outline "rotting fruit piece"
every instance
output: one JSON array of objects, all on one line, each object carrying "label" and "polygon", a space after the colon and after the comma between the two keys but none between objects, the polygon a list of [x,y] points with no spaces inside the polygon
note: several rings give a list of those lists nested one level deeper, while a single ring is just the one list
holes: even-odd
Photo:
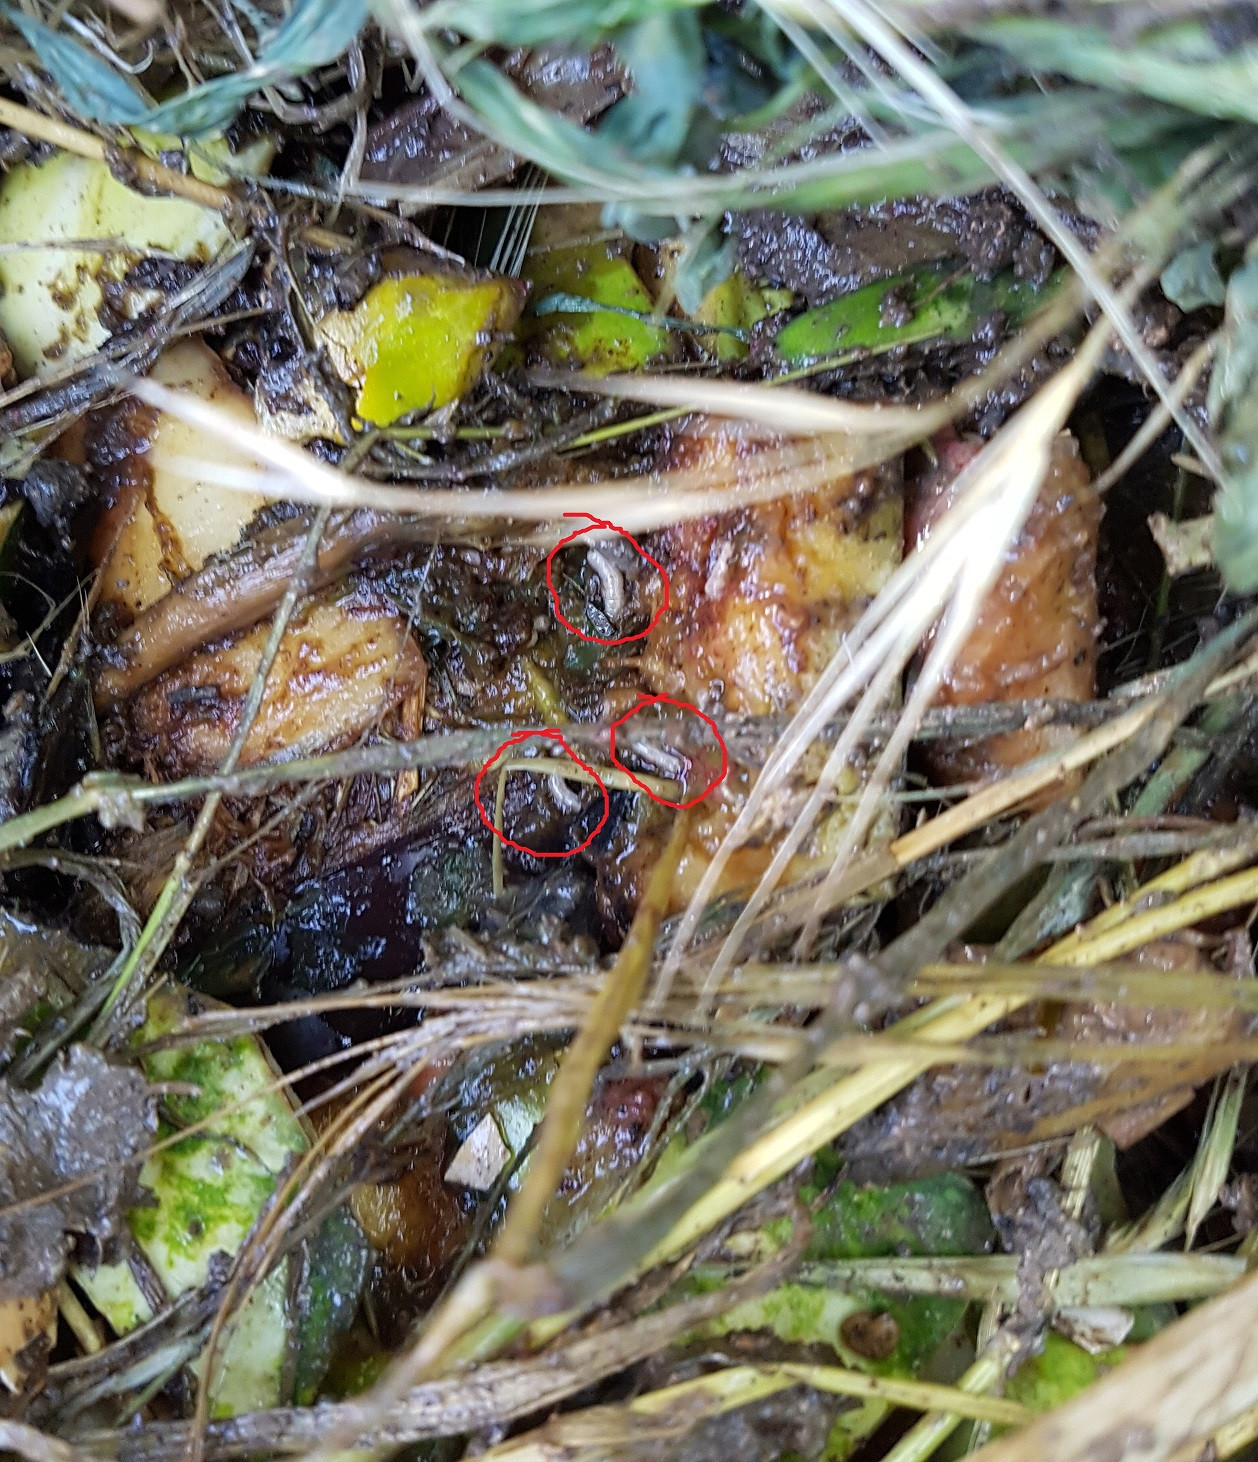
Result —
[{"label": "rotting fruit piece", "polygon": [[560,209],[555,217],[539,221],[523,271],[533,288],[533,308],[521,323],[520,338],[552,365],[576,365],[599,374],[634,370],[672,352],[669,328],[650,322],[654,305],[650,293],[631,262],[632,243],[618,236],[609,237],[598,225],[597,210]]},{"label": "rotting fruit piece", "polygon": [[[253,461],[220,434],[131,402],[113,410],[97,441],[84,442],[81,449],[104,478],[104,508],[97,521],[89,550],[93,561],[102,565],[101,605],[117,607],[126,619],[139,614],[214,555],[233,546],[265,499],[261,494],[229,490],[207,481],[198,467],[209,462],[224,469],[256,467]],[[215,353],[199,341],[186,341],[167,350],[153,367],[152,381],[212,406],[228,421],[251,427],[255,420],[249,400],[232,381]]]},{"label": "rotting fruit piece", "polygon": [[[426,684],[426,663],[409,632],[407,620],[383,594],[364,586],[348,592],[333,588],[308,601],[295,614],[281,642],[256,719],[239,760],[245,766],[276,756],[293,756],[350,744],[410,698],[421,714]],[[240,716],[271,629],[265,619],[253,628],[198,651],[145,687],[132,701],[128,714],[135,749],[173,776],[209,771],[221,763],[237,731]]]},{"label": "rotting fruit piece", "polygon": [[[129,401],[97,420],[96,429],[62,448],[86,457],[102,481],[105,505],[92,534],[91,553],[104,577],[100,599],[107,618],[125,624],[163,600],[216,556],[237,545],[265,498],[208,483],[198,465],[211,461],[226,468],[251,468],[252,460],[220,436]],[[286,632],[241,761],[244,766],[269,757],[310,753],[351,743],[406,701],[411,705],[408,727],[421,724],[427,674],[425,661],[394,603],[378,591],[330,587],[299,605]],[[175,776],[208,771],[220,764],[229,749],[270,632],[270,618],[260,618],[171,664],[127,708],[129,730],[136,753]],[[152,375],[160,383],[209,403],[244,426],[254,424],[252,408],[210,348],[191,341],[165,352]],[[101,708],[117,700],[109,691],[111,666],[106,661],[97,673],[96,696]],[[221,585],[222,602],[242,593],[240,580]]]},{"label": "rotting fruit piece", "polygon": [[[110,332],[99,318],[104,283],[120,283],[134,264],[156,250],[188,263],[207,263],[232,243],[232,235],[216,211],[183,199],[142,195],[117,180],[106,164],[59,152],[46,162],[21,164],[8,173],[0,192],[0,244],[31,246],[0,254],[0,329],[9,342],[19,373],[24,377],[41,373],[58,363],[88,357],[108,339]],[[125,244],[106,255],[85,250],[45,246],[65,241],[121,239]],[[134,304],[142,309],[149,301],[139,297]],[[265,154],[253,159],[265,168]]]},{"label": "rotting fruit piece", "polygon": [[[823,446],[817,449],[816,465],[825,476],[820,488],[664,529],[647,540],[648,549],[668,569],[672,606],[648,641],[643,670],[651,690],[680,696],[705,709],[717,707],[731,714],[768,715],[790,710],[814,683],[871,597],[881,589],[901,559],[901,501],[897,468],[890,467],[854,474],[836,467],[827,472]],[[698,471],[710,487],[734,488],[742,478],[762,471],[768,454],[785,443],[706,421],[678,435],[665,466]]]},{"label": "rotting fruit piece", "polygon": [[[728,513],[684,523],[651,536],[646,545],[670,575],[672,606],[648,640],[642,667],[647,686],[710,710],[745,716],[789,713],[800,703],[859,617],[899,564],[902,551],[902,506],[898,463],[856,474],[836,467],[827,472],[824,445],[800,449],[794,464],[820,470],[822,486]],[[732,487],[745,475],[761,471],[787,444],[709,422],[690,427],[677,437],[667,465],[700,470],[711,486]],[[736,765],[725,783],[703,802],[674,885],[674,908],[683,906],[738,812],[752,778]],[[754,882],[771,862],[773,848],[764,840],[741,848],[730,860],[719,892]],[[815,842],[802,851],[794,872],[826,865],[848,812],[841,807],[820,827]],[[849,795],[859,788],[859,771],[850,768],[840,779],[839,793]]]},{"label": "rotting fruit piece", "polygon": [[339,376],[358,390],[356,410],[364,422],[383,427],[414,411],[432,411],[447,406],[467,393],[492,359],[501,340],[514,328],[527,290],[519,281],[503,278],[477,278],[450,274],[424,273],[384,279],[373,286],[353,310],[330,312],[317,323],[316,330]]},{"label": "rotting fruit piece", "polygon": [[[176,1084],[181,1094],[172,1094],[164,1104],[174,1132],[205,1124],[147,1159],[139,1178],[156,1202],[130,1210],[129,1225],[151,1271],[172,1299],[207,1282],[213,1255],[237,1253],[292,1158],[307,1151],[310,1138],[292,1108],[260,1043],[250,1035],[169,1047],[147,1055],[142,1064],[150,1080]],[[234,1415],[283,1402],[292,1347],[310,1344],[296,1329],[287,1304],[289,1260],[285,1258],[254,1290],[222,1337],[210,1387],[211,1414]],[[76,1281],[118,1334],[125,1334],[151,1318],[154,1310],[126,1261],[74,1272]],[[172,987],[151,996],[139,1040],[147,1044],[180,1029],[193,1010],[193,996]],[[323,1307],[313,1306],[310,1315],[326,1320]]]},{"label": "rotting fruit piece", "polygon": [[[1043,697],[1085,702],[1094,696],[1097,639],[1100,625],[1097,603],[1096,560],[1101,507],[1074,437],[1064,431],[1054,440],[1046,477],[1024,526],[1006,554],[1002,571],[980,608],[972,631],[954,660],[936,702],[945,705],[970,705]],[[1063,738],[1060,728],[1043,726],[966,744],[932,742],[927,766],[937,782],[984,780],[1052,750]],[[936,440],[937,465],[906,488],[905,545],[911,549],[922,543],[954,499],[957,476],[982,447],[947,433]]]}]

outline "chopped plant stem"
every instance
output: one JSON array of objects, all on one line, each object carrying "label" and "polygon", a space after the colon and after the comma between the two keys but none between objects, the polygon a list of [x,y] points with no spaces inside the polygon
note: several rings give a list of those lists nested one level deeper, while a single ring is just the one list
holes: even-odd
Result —
[{"label": "chopped plant stem", "polygon": [[[226,776],[194,777],[158,784],[116,772],[91,773],[66,796],[0,823],[0,853],[26,845],[56,827],[83,816],[100,815],[113,823],[149,805],[170,805],[218,792],[227,797],[260,796],[291,783],[345,780],[360,775],[388,775],[428,767],[477,766],[500,744],[502,732],[494,731],[456,731],[423,736],[407,742],[388,742],[274,764],[260,764]],[[1015,806],[1123,742],[1147,721],[1147,712],[1136,707],[1128,721],[1118,721],[1115,708],[1161,687],[1161,676],[1154,684],[1137,686],[1108,702],[1059,708],[1064,725],[1100,720],[1096,741],[1081,736],[1061,757],[1051,757],[1025,775],[1018,773],[983,788],[889,845],[899,866],[907,866]],[[996,733],[1020,729],[1030,720],[1037,724],[1057,707],[1041,702],[1006,708],[964,708],[964,718],[951,709],[925,717],[920,735]],[[1237,667],[1212,681],[1202,699],[1218,698],[1258,675],[1258,652],[1256,648]],[[569,738],[595,750],[605,745],[606,727],[573,726]],[[752,755],[763,739],[753,733],[744,748],[737,730],[727,725],[725,734],[742,759]],[[897,870],[880,859],[869,866],[867,887]],[[870,721],[868,736],[883,736],[894,724],[884,716]],[[528,729],[522,724],[502,722],[503,731]],[[1203,753],[1195,747],[1191,753],[1199,765]]]},{"label": "chopped plant stem", "polygon": [[[998,1387],[1021,1348],[1020,1342],[1006,1329],[998,1329],[986,1348],[966,1370],[957,1382],[956,1390],[973,1395],[979,1395]],[[922,1462],[933,1454],[956,1429],[963,1419],[962,1413],[950,1411],[935,1411],[920,1419],[885,1455],[883,1462]]]},{"label": "chopped plant stem", "polygon": [[[1198,1254],[1165,1254],[1123,1251],[1083,1259],[1058,1272],[1054,1295],[1057,1306],[1131,1306],[1205,1298],[1224,1291],[1245,1274],[1245,1260],[1234,1256]],[[1018,1298],[1017,1256],[998,1255],[958,1259],[883,1259],[804,1264],[799,1273],[805,1282],[843,1289],[961,1298],[984,1302],[994,1297],[1012,1305]]]},{"label": "chopped plant stem", "polygon": [[[458,516],[470,522],[494,518],[560,525],[565,512],[615,514],[617,523],[630,532],[686,521],[742,505],[813,491],[839,477],[896,456],[928,432],[931,424],[915,411],[892,417],[876,406],[848,407],[814,440],[766,449],[747,465],[736,488],[709,486],[706,473],[682,470],[618,479],[613,486],[516,490],[462,490],[453,502],[450,491],[386,486],[330,467],[288,442],[226,415],[213,405],[145,379],[133,382],[131,392],[149,405],[212,432],[228,432],[265,467],[255,472],[202,463],[201,478],[224,488],[267,497],[441,520],[445,537],[456,501]],[[841,404],[809,396],[809,400],[837,408]]]},{"label": "chopped plant stem", "polygon": [[1188,1207],[1184,1222],[1186,1249],[1191,1249],[1199,1227],[1214,1207],[1229,1172],[1237,1138],[1240,1113],[1248,1078],[1248,1066],[1236,1066],[1216,1084],[1197,1156],[1193,1165]]},{"label": "chopped plant stem", "polygon": [[58,1311],[69,1327],[85,1353],[92,1355],[102,1350],[102,1341],[94,1323],[69,1283],[63,1279],[58,1283],[57,1290]]},{"label": "chopped plant stem", "polygon": [[[477,1387],[469,1389],[466,1376],[458,1375],[422,1384],[410,1392],[385,1423],[374,1423],[367,1398],[322,1403],[318,1408],[288,1408],[210,1423],[206,1434],[207,1454],[213,1457],[279,1450],[309,1454],[339,1428],[363,1442],[392,1447],[537,1414],[662,1348],[771,1283],[771,1265],[769,1275],[731,1284],[725,1291],[683,1301],[608,1329],[598,1327],[536,1357],[489,1363],[482,1369]],[[116,1432],[86,1433],[85,1442],[120,1452],[125,1462],[165,1462],[187,1443],[187,1422],[159,1423],[130,1438]]]},{"label": "chopped plant stem", "polygon": [[589,1420],[614,1429],[619,1414],[629,1419],[669,1418],[678,1413],[693,1421],[752,1403],[801,1384],[829,1394],[881,1401],[918,1410],[954,1403],[959,1409],[959,1418],[986,1420],[1006,1426],[1025,1426],[1035,1415],[1020,1404],[971,1392],[967,1389],[872,1375],[833,1366],[786,1363],[775,1365],[741,1365],[728,1367],[636,1397],[618,1408],[602,1407],[591,1416],[580,1412],[568,1428],[562,1418],[552,1421],[541,1433],[522,1436],[490,1448],[483,1456],[503,1462],[541,1462],[555,1456],[556,1445],[577,1450]]},{"label": "chopped plant stem", "polygon": [[1131,1352],[1120,1364],[1081,1393],[1046,1414],[1019,1433],[996,1440],[976,1455],[986,1462],[1093,1462],[1115,1439],[1137,1434],[1142,1438],[1141,1455],[1152,1458],[1198,1458],[1208,1455],[1212,1435],[1233,1424],[1240,1428],[1257,1403],[1258,1371],[1253,1339],[1258,1310],[1258,1278],[1250,1276],[1224,1294],[1201,1305]]},{"label": "chopped plant stem", "polygon": [[35,1427],[18,1421],[0,1418],[0,1447],[29,1462],[99,1462],[95,1455],[49,1435]]},{"label": "chopped plant stem", "polygon": [[[673,1230],[651,1258],[657,1262],[681,1253],[699,1236],[800,1161],[895,1094],[933,1063],[908,1060],[876,1063],[843,1078],[788,1113],[741,1154],[724,1176]],[[1062,950],[1055,946],[1040,957],[1038,964],[1086,965],[1130,953],[1153,940],[1189,927],[1212,914],[1258,901],[1258,869],[1251,869],[1143,915],[1136,915],[1092,938],[1086,925]],[[940,1000],[889,1028],[917,1040],[964,1041],[1023,1006],[1023,997],[978,995],[961,1001]]]}]

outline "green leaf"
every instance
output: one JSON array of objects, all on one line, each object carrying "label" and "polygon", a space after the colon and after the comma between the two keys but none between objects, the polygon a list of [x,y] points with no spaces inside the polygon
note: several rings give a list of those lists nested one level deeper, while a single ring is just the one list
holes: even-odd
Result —
[{"label": "green leaf", "polygon": [[[529,99],[489,62],[441,48],[434,39],[433,47],[451,82],[474,112],[483,133],[561,180],[610,201],[617,221],[651,217],[716,219],[725,210],[765,207],[806,213],[912,195],[964,195],[996,181],[988,164],[946,129],[923,130],[878,148],[829,153],[786,164],[719,174],[645,165],[598,131],[586,129]],[[1008,157],[1034,172],[1091,157],[1101,145],[1123,153],[1167,144],[1183,130],[1184,113],[1145,102],[1137,104],[1090,90],[1066,88],[1050,96],[1030,95],[988,104],[984,113]]]},{"label": "green leaf", "polygon": [[1006,15],[970,29],[976,39],[988,41],[1015,55],[1026,66],[1038,72],[1053,72],[1119,92],[1134,92],[1207,116],[1258,122],[1258,44],[1230,45],[1215,37],[1209,25],[1200,22],[1157,29],[1144,40],[1117,42],[1104,30],[1068,20]]},{"label": "green leaf", "polygon": [[[480,43],[510,46],[529,46],[566,41],[593,44],[622,27],[653,18],[668,11],[698,8],[707,0],[439,0],[421,11],[421,23],[429,35],[450,29]],[[382,24],[390,24],[394,11],[392,0],[376,0],[373,7]]]},{"label": "green leaf", "polygon": [[261,48],[255,64],[238,73],[218,77],[152,108],[126,79],[74,40],[10,6],[3,11],[31,46],[71,107],[86,118],[113,125],[141,125],[149,130],[191,137],[229,124],[252,94],[265,87],[333,62],[352,44],[368,18],[367,0],[298,0],[286,20]]},{"label": "green leaf", "polygon": [[452,70],[451,79],[469,105],[477,111],[487,135],[561,178],[575,182],[598,182],[601,177],[632,178],[645,184],[664,181],[669,175],[662,171],[641,168],[610,140],[585,129],[568,118],[544,108],[523,93],[502,72],[488,62],[476,58]]},{"label": "green leaf", "polygon": [[733,241],[716,228],[699,226],[687,233],[674,268],[673,285],[679,305],[689,315],[694,315],[711,291],[730,277],[734,269],[735,255]]},{"label": "green leaf", "polygon": [[233,119],[249,97],[262,88],[334,62],[353,42],[369,17],[366,0],[299,0],[283,24],[260,50],[255,65],[241,72],[213,79],[151,110],[142,120],[146,128],[185,136],[196,135],[223,127]]},{"label": "green leaf", "polygon": [[630,26],[615,42],[616,55],[634,79],[630,93],[610,109],[599,128],[602,135],[642,162],[674,163],[681,153],[702,96],[706,58],[698,18],[694,12],[669,12],[660,10]]},{"label": "green leaf", "polygon": [[1214,500],[1214,554],[1228,588],[1239,594],[1258,590],[1258,255],[1252,256],[1234,271],[1228,283],[1222,338],[1209,393],[1210,416],[1219,430],[1219,444],[1226,474],[1225,482]]},{"label": "green leaf", "polygon": [[1213,241],[1204,241],[1183,250],[1174,257],[1163,272],[1160,280],[1163,291],[1172,302],[1185,311],[1191,311],[1206,305],[1222,305],[1225,300],[1226,289],[1214,258],[1215,247]]},{"label": "green leaf", "polygon": [[[1039,291],[1008,273],[988,284],[954,266],[942,265],[922,269],[861,288],[804,313],[782,328],[776,339],[778,354],[791,363],[822,359],[838,351],[857,350],[877,351],[939,338],[955,341],[969,340],[980,322],[996,310],[1004,314],[1011,330],[1020,327],[1050,296],[1066,275],[1061,270]],[[883,322],[889,295],[907,312],[908,318],[900,323]]]},{"label": "green leaf", "polygon": [[2,12],[29,44],[71,108],[82,115],[105,123],[124,125],[139,122],[149,109],[147,103],[130,82],[102,59],[64,33],[55,31],[38,19],[6,4]]},{"label": "green leaf", "polygon": [[304,1249],[295,1298],[296,1329],[294,1375],[294,1402],[301,1407],[315,1401],[319,1386],[327,1372],[337,1342],[353,1322],[368,1263],[368,1246],[357,1224],[345,1208],[334,1209]]}]

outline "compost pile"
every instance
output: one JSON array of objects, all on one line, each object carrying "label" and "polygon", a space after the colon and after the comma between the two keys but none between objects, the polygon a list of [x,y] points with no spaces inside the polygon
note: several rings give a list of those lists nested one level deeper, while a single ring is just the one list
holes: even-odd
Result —
[{"label": "compost pile", "polygon": [[1258,1120],[1254,918],[1258,895],[1258,27],[1249,4],[1098,0],[691,0],[13,0],[0,21],[0,1452],[44,1462],[247,1457],[826,1459],[1225,1459],[1258,1445]]}]

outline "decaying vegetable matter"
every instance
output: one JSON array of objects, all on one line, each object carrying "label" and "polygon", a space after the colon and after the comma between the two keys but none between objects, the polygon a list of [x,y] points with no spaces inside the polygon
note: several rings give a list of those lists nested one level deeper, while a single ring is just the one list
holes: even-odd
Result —
[{"label": "decaying vegetable matter", "polygon": [[280,1456],[866,1462],[1226,1459],[1258,1446],[1252,1260],[1258,1250],[1253,913],[1258,904],[1255,72],[1258,36],[1249,7],[948,0],[501,5],[497,0],[28,1],[0,8],[0,1448],[42,1462]]}]

